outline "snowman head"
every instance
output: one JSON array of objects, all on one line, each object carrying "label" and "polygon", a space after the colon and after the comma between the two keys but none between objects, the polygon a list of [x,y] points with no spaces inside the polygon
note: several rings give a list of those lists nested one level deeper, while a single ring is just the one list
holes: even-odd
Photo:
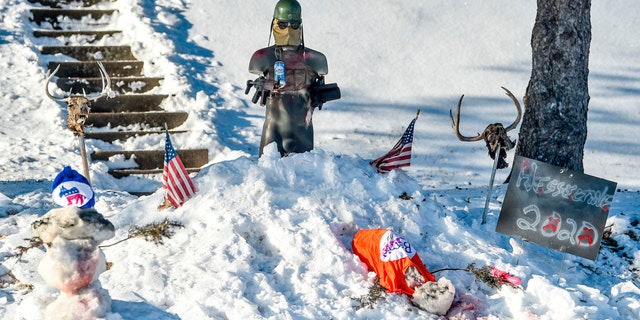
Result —
[{"label": "snowman head", "polygon": [[420,308],[436,315],[445,315],[451,306],[455,296],[455,289],[451,281],[443,277],[436,282],[427,282],[416,288],[412,298],[413,303]]},{"label": "snowman head", "polygon": [[51,243],[57,236],[63,240],[90,239],[98,243],[111,238],[115,235],[115,229],[112,223],[105,218],[93,208],[87,209],[83,209],[73,206],[51,210],[39,219],[32,223],[32,230],[35,236],[39,237],[44,243]]}]

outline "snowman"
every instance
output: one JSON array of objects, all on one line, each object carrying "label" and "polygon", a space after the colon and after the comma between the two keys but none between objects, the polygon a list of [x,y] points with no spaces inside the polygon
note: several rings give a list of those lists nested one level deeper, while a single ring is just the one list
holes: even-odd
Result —
[{"label": "snowman", "polygon": [[[53,191],[54,200],[60,204],[71,205],[51,210],[32,224],[33,234],[42,240],[46,247],[46,252],[38,267],[38,272],[49,286],[61,290],[57,298],[44,309],[44,319],[69,320],[79,320],[104,318],[111,308],[111,299],[107,291],[102,288],[98,276],[107,269],[104,254],[98,246],[102,242],[113,237],[115,233],[114,225],[91,207],[94,202],[93,192],[86,179],[69,167],[65,168],[54,180]],[[66,201],[70,196],[75,201]]]}]

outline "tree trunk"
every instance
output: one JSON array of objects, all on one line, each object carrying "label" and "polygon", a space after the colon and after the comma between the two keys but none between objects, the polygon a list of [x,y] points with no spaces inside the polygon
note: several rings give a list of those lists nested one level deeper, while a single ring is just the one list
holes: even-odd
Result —
[{"label": "tree trunk", "polygon": [[525,111],[519,135],[519,141],[516,154],[583,173],[583,153],[587,135],[587,115],[589,98],[588,89],[588,61],[591,36],[590,10],[591,0],[537,0],[537,15],[531,38],[532,54],[532,74],[524,97]]}]

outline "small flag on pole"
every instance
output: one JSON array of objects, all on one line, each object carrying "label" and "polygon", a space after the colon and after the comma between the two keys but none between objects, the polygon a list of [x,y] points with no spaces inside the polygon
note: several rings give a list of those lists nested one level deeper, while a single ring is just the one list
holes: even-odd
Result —
[{"label": "small flag on pole", "polygon": [[408,166],[410,166],[415,120],[416,121],[421,110],[418,110],[415,118],[410,123],[403,135],[391,150],[386,154],[370,162],[371,165],[375,166],[380,173],[385,173],[397,168]]},{"label": "small flag on pole", "polygon": [[180,158],[172,146],[168,130],[165,130],[166,134],[166,140],[164,160],[164,165],[162,181],[162,188],[166,190],[165,202],[170,202],[173,207],[177,208],[194,195],[196,191],[194,184],[191,179]]}]

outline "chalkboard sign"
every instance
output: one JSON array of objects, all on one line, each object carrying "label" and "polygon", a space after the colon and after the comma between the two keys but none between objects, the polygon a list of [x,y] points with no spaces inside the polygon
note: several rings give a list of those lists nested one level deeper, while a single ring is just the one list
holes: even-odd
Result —
[{"label": "chalkboard sign", "polygon": [[516,237],[556,250],[595,260],[598,254],[607,218],[617,183],[590,176],[524,157],[517,157],[513,169],[496,229],[497,232]]}]

